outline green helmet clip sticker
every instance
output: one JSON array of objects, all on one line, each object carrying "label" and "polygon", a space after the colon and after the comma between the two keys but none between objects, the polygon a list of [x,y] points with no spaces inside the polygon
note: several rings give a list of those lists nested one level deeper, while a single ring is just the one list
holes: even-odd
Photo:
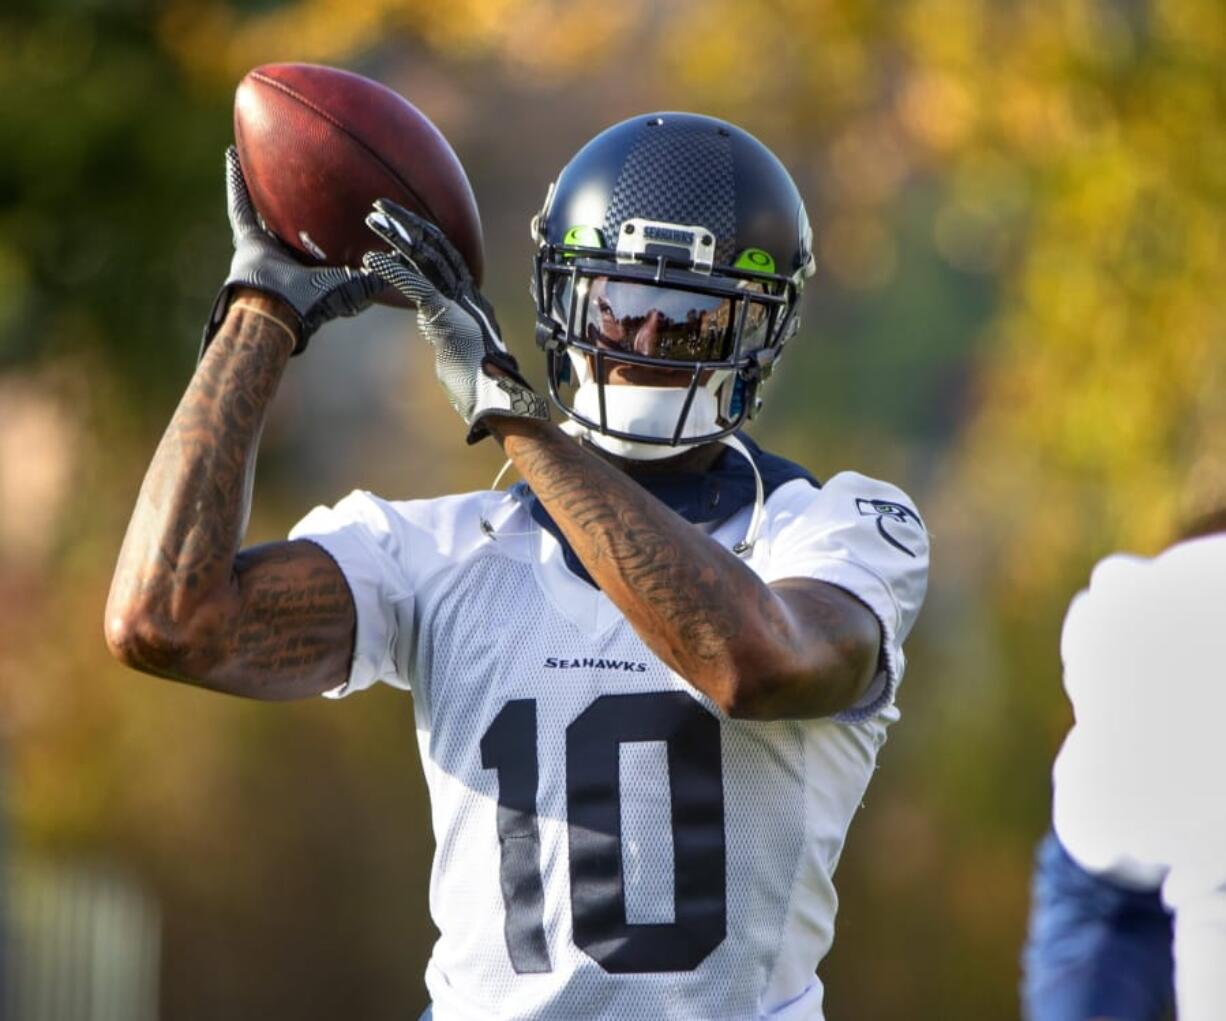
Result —
[{"label": "green helmet clip sticker", "polygon": [[742,251],[737,257],[734,263],[734,268],[765,273],[775,273],[776,269],[774,260],[771,255],[762,249],[754,248],[749,248]]},{"label": "green helmet clip sticker", "polygon": [[570,227],[564,237],[562,244],[589,247],[604,247],[603,239],[600,231],[593,227],[584,225]]}]

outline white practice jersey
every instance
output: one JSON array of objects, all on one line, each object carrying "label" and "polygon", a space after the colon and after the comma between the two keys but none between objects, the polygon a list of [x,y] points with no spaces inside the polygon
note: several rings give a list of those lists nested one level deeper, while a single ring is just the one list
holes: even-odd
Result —
[{"label": "white practice jersey", "polygon": [[[814,970],[831,945],[836,902],[832,878],[849,823],[864,794],[888,725],[898,717],[892,700],[905,666],[902,647],[925,594],[928,551],[926,532],[907,498],[891,485],[845,472],[818,489],[801,479],[785,483],[766,500],[763,532],[747,562],[765,581],[801,576],[820,579],[852,592],[876,614],[883,634],[882,669],[861,703],[837,719],[770,723],[734,721],[657,659],[606,596],[566,569],[560,544],[536,524],[516,493],[482,492],[430,500],[390,503],[362,491],[311,513],[291,532],[327,549],[347,577],[357,606],[356,647],[350,677],[335,696],[383,682],[412,691],[437,846],[430,886],[431,912],[440,932],[425,976],[438,1021],[613,1018],[623,1021],[822,1018],[822,988]],[[727,549],[744,537],[750,513],[747,507],[710,532]]]},{"label": "white practice jersey", "polygon": [[1062,641],[1065,685],[1077,719],[1054,766],[1054,829],[1070,855],[1086,870],[1138,888],[1162,889],[1164,901],[1175,911],[1176,982],[1180,1021],[1226,1019],[1226,744],[1222,732],[1226,716],[1226,534],[1181,543],[1153,559],[1115,554],[1094,569],[1089,588],[1075,598],[1066,617]]}]

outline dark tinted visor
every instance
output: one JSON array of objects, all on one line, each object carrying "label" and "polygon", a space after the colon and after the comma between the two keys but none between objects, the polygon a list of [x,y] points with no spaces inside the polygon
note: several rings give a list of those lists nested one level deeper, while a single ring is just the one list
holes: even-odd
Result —
[{"label": "dark tinted visor", "polygon": [[[738,316],[745,304],[745,348],[757,347],[768,322],[768,310],[762,303],[656,286],[649,283],[610,280],[604,276],[581,281],[576,330],[589,345],[613,352],[623,352],[667,361],[690,362],[726,360],[732,354]],[[761,291],[758,284],[747,284],[747,291]]]}]

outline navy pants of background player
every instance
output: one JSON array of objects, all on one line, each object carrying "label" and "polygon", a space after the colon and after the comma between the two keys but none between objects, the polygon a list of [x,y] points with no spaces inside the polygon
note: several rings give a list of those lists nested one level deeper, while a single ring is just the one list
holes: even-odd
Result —
[{"label": "navy pants of background player", "polygon": [[1087,873],[1069,855],[1051,831],[1038,847],[1033,883],[1029,934],[1023,957],[1022,1002],[1026,1021],[1085,1021],[1092,1018],[1109,1018],[1115,1021],[1162,1021],[1173,997],[1172,923],[1157,891],[1139,891]]}]

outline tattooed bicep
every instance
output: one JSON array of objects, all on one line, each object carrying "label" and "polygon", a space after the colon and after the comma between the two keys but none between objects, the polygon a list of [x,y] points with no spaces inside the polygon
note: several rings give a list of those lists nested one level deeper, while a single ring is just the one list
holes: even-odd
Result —
[{"label": "tattooed bicep", "polygon": [[337,617],[353,622],[353,601],[347,583],[340,569],[331,556],[315,543],[305,540],[297,540],[253,547],[240,551],[235,558],[234,573],[241,594],[244,613],[265,618],[286,617],[285,623],[296,623],[306,626],[328,626]]},{"label": "tattooed bicep", "polygon": [[273,687],[281,688],[286,698],[326,690],[345,682],[352,656],[356,624],[354,602],[343,573],[327,552],[312,542],[303,540],[268,544],[240,551],[235,559],[234,578],[239,601],[229,631],[227,659],[233,669],[261,683],[263,697],[277,697]]}]

